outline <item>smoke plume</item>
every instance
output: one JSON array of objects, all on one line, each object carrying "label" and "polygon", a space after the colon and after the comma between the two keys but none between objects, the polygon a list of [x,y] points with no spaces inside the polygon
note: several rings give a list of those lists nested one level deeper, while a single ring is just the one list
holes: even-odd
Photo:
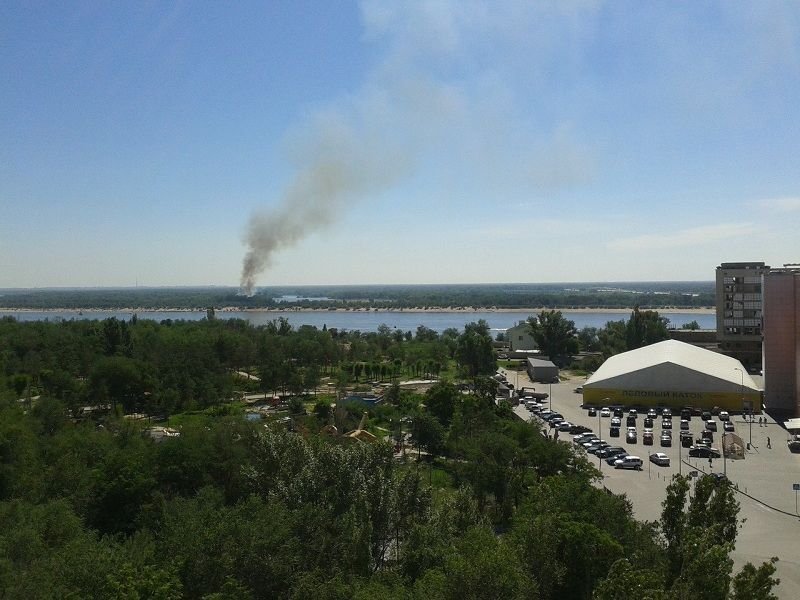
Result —
[{"label": "smoke plume", "polygon": [[340,212],[365,195],[379,191],[392,184],[399,177],[407,162],[405,154],[388,144],[381,149],[376,148],[370,132],[358,132],[339,124],[335,126],[316,125],[319,129],[308,147],[302,151],[301,160],[305,158],[305,163],[284,193],[279,205],[272,209],[262,209],[251,216],[246,233],[246,242],[249,249],[244,257],[241,280],[241,286],[244,293],[252,295],[257,276],[270,266],[276,253],[285,248],[293,245],[314,232],[331,224]]},{"label": "smoke plume", "polygon": [[[245,235],[247,250],[242,267],[241,290],[251,296],[259,274],[270,267],[278,253],[331,224],[357,201],[376,196],[408,175],[422,162],[434,171],[437,184],[452,183],[478,195],[481,184],[495,192],[502,186],[514,193],[533,188],[544,189],[584,182],[592,162],[580,143],[572,140],[570,128],[557,123],[552,127],[520,119],[513,92],[505,82],[518,80],[521,72],[512,65],[524,65],[535,82],[541,70],[530,69],[532,57],[547,57],[543,48],[562,39],[561,28],[575,36],[572,10],[564,17],[560,9],[516,3],[452,0],[432,2],[402,3],[362,0],[362,16],[366,40],[375,42],[385,52],[361,89],[332,103],[327,110],[312,118],[294,142],[295,174],[275,206],[252,214]],[[515,61],[486,62],[485,51],[501,47],[500,56],[517,56]]]}]

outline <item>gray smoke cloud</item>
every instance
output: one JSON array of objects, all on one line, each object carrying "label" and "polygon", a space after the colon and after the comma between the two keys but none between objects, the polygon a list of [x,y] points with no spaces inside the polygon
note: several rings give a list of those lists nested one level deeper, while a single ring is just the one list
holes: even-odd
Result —
[{"label": "gray smoke cloud", "polygon": [[356,131],[340,124],[339,126],[320,126],[316,136],[302,153],[306,162],[284,193],[279,205],[274,208],[261,210],[252,215],[248,224],[246,238],[248,249],[243,262],[241,286],[244,293],[252,295],[256,282],[256,277],[270,266],[277,252],[296,243],[316,231],[330,225],[343,210],[363,196],[385,189],[398,179],[407,167],[409,154],[388,143],[379,148],[374,142],[374,133]]},{"label": "gray smoke cloud", "polygon": [[241,287],[243,294],[252,295],[258,275],[270,267],[277,253],[335,222],[341,214],[361,199],[382,192],[410,173],[418,156],[445,125],[461,111],[459,95],[447,85],[434,83],[422,77],[406,75],[362,90],[361,94],[333,110],[317,115],[294,140],[293,151],[297,168],[293,180],[283,193],[277,206],[259,210],[250,217],[245,236],[247,251],[242,265]]},{"label": "gray smoke cloud", "polygon": [[[362,17],[366,39],[384,42],[385,53],[363,87],[352,95],[333,103],[328,110],[316,115],[294,141],[295,175],[274,207],[259,210],[250,217],[244,238],[247,248],[242,267],[241,290],[251,296],[258,276],[272,265],[277,254],[329,225],[358,201],[377,196],[413,172],[415,166],[428,157],[437,168],[436,180],[475,190],[477,186],[488,183],[492,189],[550,188],[584,182],[592,171],[591,158],[578,140],[573,140],[569,126],[542,127],[520,120],[513,93],[506,86],[500,64],[484,65],[480,49],[503,44],[529,68],[534,56],[548,56],[539,50],[562,39],[551,23],[565,21],[569,33],[574,31],[571,8],[565,18],[560,3],[542,8],[523,2],[496,3],[477,0],[445,0],[434,2],[402,3],[362,0]],[[476,69],[472,77],[465,77],[467,63]],[[530,49],[531,31],[535,31],[535,47]],[[508,80],[516,79],[517,72],[509,70]]]}]

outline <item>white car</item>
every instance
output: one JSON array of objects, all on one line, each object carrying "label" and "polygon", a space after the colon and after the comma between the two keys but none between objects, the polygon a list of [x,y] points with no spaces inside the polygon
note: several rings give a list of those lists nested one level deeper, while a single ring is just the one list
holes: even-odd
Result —
[{"label": "white car", "polygon": [[601,417],[610,417],[611,415],[610,409],[606,407],[605,407],[601,409],[600,413]]},{"label": "white car", "polygon": [[642,459],[636,456],[631,455],[615,461],[614,466],[617,469],[630,469],[641,470],[643,463]]},{"label": "white car", "polygon": [[650,455],[650,461],[655,464],[662,466],[670,466],[670,458],[665,454],[660,452],[658,453],[654,453]]}]

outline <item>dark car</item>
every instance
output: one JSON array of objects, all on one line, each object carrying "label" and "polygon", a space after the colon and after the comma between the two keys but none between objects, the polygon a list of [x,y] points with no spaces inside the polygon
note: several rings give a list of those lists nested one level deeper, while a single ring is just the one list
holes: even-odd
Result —
[{"label": "dark car", "polygon": [[689,456],[696,458],[720,458],[720,453],[717,449],[713,448],[706,447],[700,446],[692,446],[689,451]]},{"label": "dark car", "polygon": [[570,434],[575,435],[584,433],[592,431],[591,429],[585,426],[581,425],[573,424],[569,431]]},{"label": "dark car", "polygon": [[654,422],[652,417],[648,415],[644,420],[644,427],[647,428],[651,428],[654,426]]},{"label": "dark car", "polygon": [[657,415],[658,417],[657,412],[655,408],[650,408],[647,413],[647,417],[654,419]]},{"label": "dark car", "polygon": [[609,430],[609,436],[612,437],[620,437],[620,428],[618,427],[611,427]]},{"label": "dark car", "polygon": [[672,421],[667,419],[663,419],[665,420],[662,420],[662,429],[672,430]]},{"label": "dark car", "polygon": [[680,423],[680,427],[681,431],[688,431],[689,429],[689,421],[685,419],[681,419]]},{"label": "dark car", "polygon": [[709,442],[713,442],[714,436],[713,437],[713,432],[708,430],[705,430],[701,432],[701,439],[706,440]]},{"label": "dark car", "polygon": [[733,422],[729,421],[725,421],[723,424],[723,428],[725,432],[734,432],[735,428]]},{"label": "dark car", "polygon": [[604,441],[599,441],[586,449],[589,454],[595,454],[599,451],[610,446],[611,445]]},{"label": "dark car", "polygon": [[609,446],[597,452],[596,455],[600,458],[606,459],[610,457],[615,456],[626,453],[625,449],[621,447]]},{"label": "dark car", "polygon": [[642,435],[642,443],[645,445],[653,445],[654,439],[654,435],[652,431],[653,430],[645,430]]},{"label": "dark car", "polygon": [[634,415],[629,415],[626,420],[626,426],[630,427],[635,426],[636,426],[636,416]]},{"label": "dark car", "polygon": [[596,417],[597,415],[597,409],[594,407],[590,407],[588,410],[588,416],[591,417]]},{"label": "dark car", "polygon": [[613,408],[613,415],[616,417],[620,417],[620,418],[624,416],[624,409],[618,406]]},{"label": "dark car", "polygon": [[681,435],[681,446],[685,448],[689,448],[692,446],[693,442],[692,436],[690,432],[683,432]]},{"label": "dark car", "polygon": [[692,413],[692,409],[687,407],[685,407],[681,409],[681,419],[691,420]]},{"label": "dark car", "polygon": [[621,426],[621,418],[616,416],[611,418],[610,425],[613,426],[617,426],[617,427]]},{"label": "dark car", "polygon": [[706,429],[710,431],[716,432],[717,430],[717,425],[716,421],[712,420],[708,420],[705,425]]},{"label": "dark car", "polygon": [[616,460],[626,457],[628,455],[627,451],[623,450],[621,453],[607,457],[605,460],[608,465],[614,466]]},{"label": "dark car", "polygon": [[672,445],[672,439],[671,435],[666,435],[670,432],[663,432],[660,438],[660,445],[663,447],[671,447]]},{"label": "dark car", "polygon": [[709,411],[703,411],[701,417],[701,418],[703,421],[707,421],[712,418],[711,412]]}]

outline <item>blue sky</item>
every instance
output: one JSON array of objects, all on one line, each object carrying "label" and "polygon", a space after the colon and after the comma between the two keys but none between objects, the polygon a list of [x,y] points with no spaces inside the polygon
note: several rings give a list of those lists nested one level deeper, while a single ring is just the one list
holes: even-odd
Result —
[{"label": "blue sky", "polygon": [[764,260],[773,265],[800,260],[800,4],[793,2],[446,2],[317,2],[218,3],[4,2],[0,15],[0,287],[56,286],[240,284],[244,255],[253,250],[255,284],[498,282],[710,279],[721,261]]}]

